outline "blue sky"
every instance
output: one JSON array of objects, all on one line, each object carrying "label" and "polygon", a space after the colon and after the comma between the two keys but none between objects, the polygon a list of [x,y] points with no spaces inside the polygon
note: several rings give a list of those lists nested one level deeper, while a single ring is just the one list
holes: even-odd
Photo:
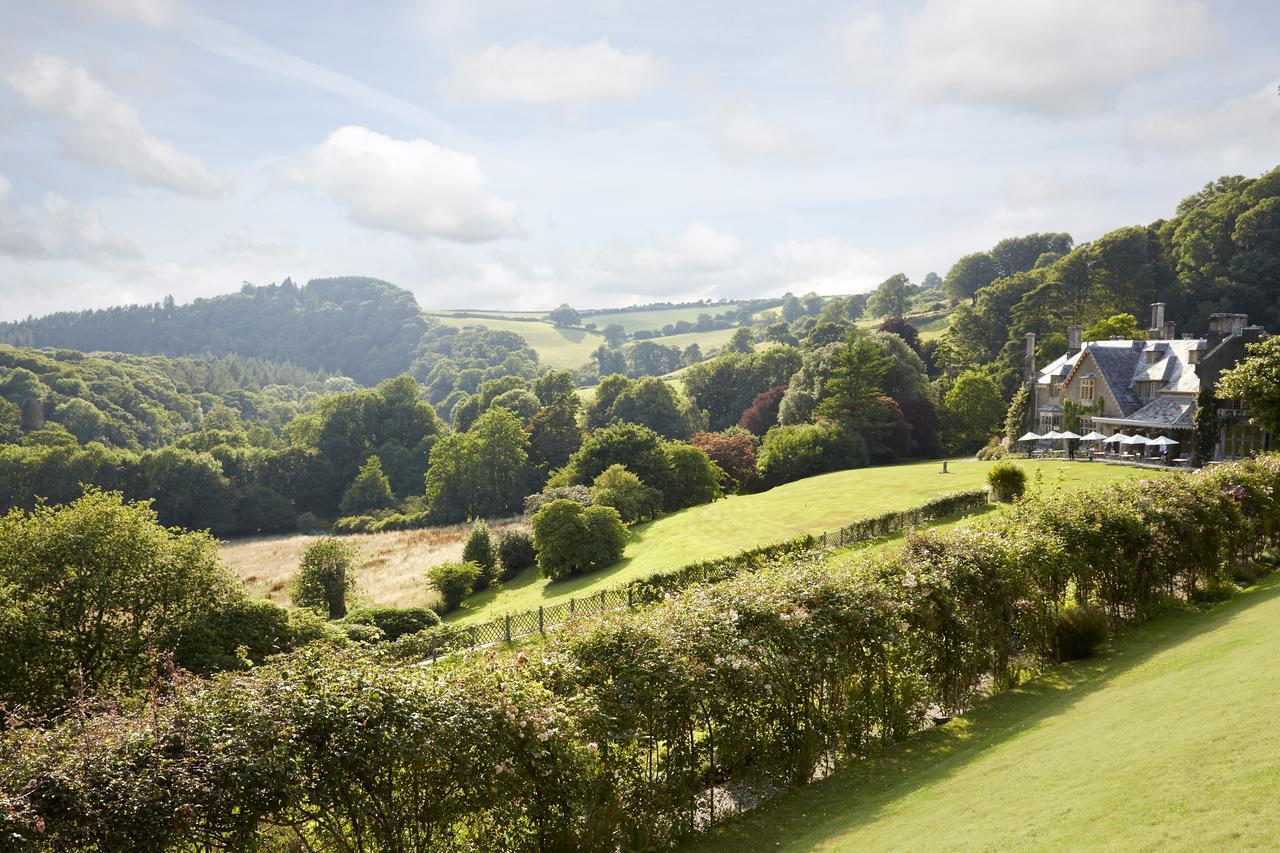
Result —
[{"label": "blue sky", "polygon": [[592,307],[646,301],[865,290],[899,270],[915,280],[1007,235],[1064,229],[1083,242],[1114,227],[1168,216],[1179,199],[1220,174],[1256,175],[1280,163],[1280,4],[1189,0],[959,0],[901,3],[500,2],[448,0],[367,3],[158,0],[0,0],[0,318],[174,296],[180,301],[234,290],[241,284],[346,274],[375,275],[409,288],[426,307]]}]

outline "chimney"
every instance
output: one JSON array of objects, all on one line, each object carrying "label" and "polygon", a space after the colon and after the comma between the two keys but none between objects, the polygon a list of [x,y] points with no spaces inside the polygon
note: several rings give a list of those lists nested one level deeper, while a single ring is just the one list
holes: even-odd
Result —
[{"label": "chimney", "polygon": [[1068,352],[1079,352],[1082,348],[1083,327],[1078,324],[1069,325],[1067,330],[1068,348]]},{"label": "chimney", "polygon": [[1036,337],[1034,333],[1026,333],[1026,349],[1024,359],[1024,377],[1029,383],[1036,376],[1035,362],[1035,357]]},{"label": "chimney", "polygon": [[1170,319],[1164,325],[1164,339],[1169,340],[1173,340],[1177,338],[1176,329],[1176,323]]},{"label": "chimney", "polygon": [[1161,302],[1151,303],[1151,323],[1148,329],[1148,339],[1154,340],[1165,339],[1165,319],[1164,321],[1166,303]]},{"label": "chimney", "polygon": [[1212,313],[1209,319],[1209,328],[1207,339],[1210,350],[1215,348],[1229,337],[1242,333],[1248,322],[1247,315],[1234,313]]}]

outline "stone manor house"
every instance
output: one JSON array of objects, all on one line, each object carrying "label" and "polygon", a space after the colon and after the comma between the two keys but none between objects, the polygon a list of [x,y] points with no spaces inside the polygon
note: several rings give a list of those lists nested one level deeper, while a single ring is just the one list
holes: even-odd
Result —
[{"label": "stone manor house", "polygon": [[[1081,325],[1068,327],[1068,351],[1042,368],[1035,368],[1035,335],[1027,335],[1026,378],[1034,388],[1032,431],[1064,430],[1063,420],[1068,400],[1082,415],[1078,432],[1141,434],[1151,438],[1163,434],[1180,442],[1184,453],[1190,453],[1194,439],[1193,418],[1201,388],[1215,385],[1220,374],[1244,358],[1246,344],[1266,336],[1263,328],[1249,325],[1246,314],[1213,313],[1205,337],[1176,336],[1173,322],[1165,322],[1165,303],[1154,303],[1146,340],[1116,339],[1084,342]],[[1236,458],[1268,448],[1268,435],[1249,422],[1242,401],[1217,401],[1221,430],[1214,458]]]}]

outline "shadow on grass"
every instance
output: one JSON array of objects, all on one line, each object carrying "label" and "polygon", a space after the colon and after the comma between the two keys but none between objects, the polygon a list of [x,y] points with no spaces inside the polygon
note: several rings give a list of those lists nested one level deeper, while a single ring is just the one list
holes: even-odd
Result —
[{"label": "shadow on grass", "polygon": [[1280,596],[1280,576],[1273,575],[1228,601],[1206,611],[1183,609],[1167,612],[1117,638],[1108,653],[1101,657],[1055,667],[1020,687],[992,698],[946,726],[930,729],[854,764],[846,765],[827,779],[786,793],[756,811],[725,824],[704,837],[691,839],[683,849],[738,852],[758,848],[759,838],[772,839],[771,850],[806,850],[875,820],[886,807],[917,790],[942,781],[987,750],[1000,746],[1046,719],[1056,716],[1148,659],[1183,642],[1223,626],[1243,610]]}]

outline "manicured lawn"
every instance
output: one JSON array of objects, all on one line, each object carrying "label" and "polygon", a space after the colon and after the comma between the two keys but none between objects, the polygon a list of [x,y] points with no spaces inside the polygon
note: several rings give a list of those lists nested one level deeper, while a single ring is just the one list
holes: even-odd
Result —
[{"label": "manicured lawn", "polygon": [[[473,597],[449,618],[462,623],[493,618],[501,613],[522,610],[579,597],[660,571],[810,532],[817,534],[838,528],[862,517],[917,505],[941,493],[984,487],[989,463],[953,459],[946,475],[940,473],[942,462],[934,461],[844,471],[805,479],[755,495],[736,496],[668,515],[654,522],[636,527],[622,562],[603,571],[551,584],[530,570],[504,584]],[[1043,489],[1072,488],[1133,477],[1140,469],[1091,463],[1065,463],[1057,461],[1024,462],[1033,486],[1036,469],[1040,471]]]},{"label": "manicured lawn", "polygon": [[1280,631],[1280,578],[1274,577],[1207,612],[1183,611],[1168,614],[1121,637],[1107,656],[1054,669],[941,728],[934,728],[863,763],[845,768],[829,779],[788,794],[689,846],[690,850],[738,852],[746,850],[942,850],[1075,849],[1170,850],[1273,849],[1280,834],[1280,731],[1269,717],[1280,691]]},{"label": "manicured lawn", "polygon": [[559,369],[574,369],[591,360],[591,354],[604,340],[600,335],[579,329],[558,328],[549,323],[485,318],[459,317],[437,314],[432,316],[443,324],[458,327],[473,325],[482,325],[494,331],[510,331],[522,336],[538,354],[540,363]]}]

